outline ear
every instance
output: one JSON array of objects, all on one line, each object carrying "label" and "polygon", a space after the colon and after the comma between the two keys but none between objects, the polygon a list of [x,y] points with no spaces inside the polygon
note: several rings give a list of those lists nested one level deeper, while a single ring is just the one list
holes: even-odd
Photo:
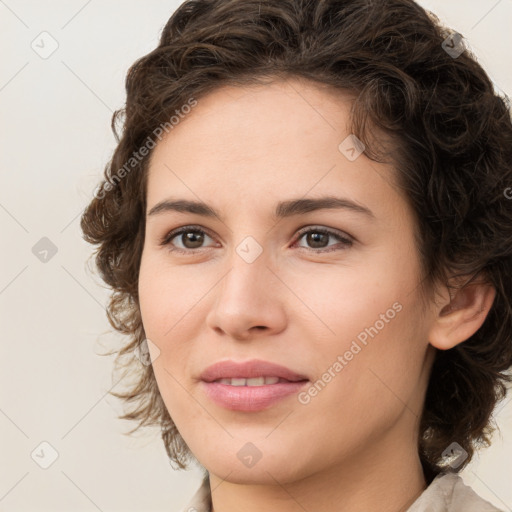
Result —
[{"label": "ear", "polygon": [[495,289],[491,284],[483,283],[471,283],[458,289],[453,299],[446,293],[441,305],[436,310],[436,317],[429,331],[429,343],[440,350],[450,349],[471,337],[483,324],[492,306],[496,293]]}]

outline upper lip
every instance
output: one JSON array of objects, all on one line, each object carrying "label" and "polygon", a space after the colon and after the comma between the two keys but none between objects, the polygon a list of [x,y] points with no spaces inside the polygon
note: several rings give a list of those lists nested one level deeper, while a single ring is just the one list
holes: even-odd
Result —
[{"label": "upper lip", "polygon": [[200,379],[207,382],[212,382],[219,379],[226,378],[252,378],[264,376],[265,377],[277,377],[291,381],[309,380],[306,376],[296,373],[288,368],[275,363],[262,360],[252,360],[244,362],[237,362],[228,360],[218,362],[205,369],[200,375]]}]

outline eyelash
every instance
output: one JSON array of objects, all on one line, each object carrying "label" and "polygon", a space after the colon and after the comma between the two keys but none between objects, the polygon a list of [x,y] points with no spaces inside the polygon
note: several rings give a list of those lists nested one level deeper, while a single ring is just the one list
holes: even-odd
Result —
[{"label": "eyelash", "polygon": [[[337,232],[323,227],[307,226],[309,227],[299,230],[299,231],[295,240],[294,239],[294,244],[300,241],[303,236],[311,232],[329,235],[339,240],[345,247],[341,248],[333,248],[320,250],[306,247],[299,247],[302,249],[315,253],[325,253],[344,249],[352,246],[354,241],[352,238],[347,235],[343,236]],[[181,234],[191,232],[204,234],[212,238],[207,232],[197,226],[184,226],[168,233],[160,240],[160,246],[170,246],[172,240]],[[183,249],[175,247],[170,247],[167,249],[171,252],[175,252],[183,254],[193,254],[205,248],[203,247],[192,249]]]}]

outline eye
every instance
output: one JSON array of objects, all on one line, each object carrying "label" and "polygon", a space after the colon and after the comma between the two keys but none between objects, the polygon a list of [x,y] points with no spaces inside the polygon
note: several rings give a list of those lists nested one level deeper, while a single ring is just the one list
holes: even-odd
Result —
[{"label": "eye", "polygon": [[[321,227],[309,227],[300,231],[296,239],[295,244],[303,239],[312,247],[306,247],[302,245],[298,245],[298,247],[307,249],[311,252],[321,253],[344,249],[353,245],[353,239],[347,235]],[[213,240],[204,230],[196,226],[185,226],[167,233],[159,243],[163,246],[170,246],[169,251],[187,254],[193,253],[197,250],[207,248],[203,246],[206,237],[213,241]],[[335,238],[340,243],[336,244],[329,244],[329,238]],[[341,245],[343,247],[335,247]]]},{"label": "eye", "polygon": [[[206,238],[212,238],[203,230],[194,226],[185,226],[169,232],[161,241],[160,244],[164,246],[170,245],[169,250],[181,253],[189,253],[194,252],[195,249],[200,249]],[[176,238],[181,244],[181,246],[176,247],[176,242],[172,242]]]},{"label": "eye", "polygon": [[[311,244],[311,248],[299,245],[299,247],[308,249],[313,252],[329,252],[338,250],[342,250],[353,245],[353,239],[347,235],[321,227],[308,227],[308,228],[300,231],[298,236],[297,241],[304,239],[306,243]],[[333,244],[329,245],[328,242],[330,237],[337,239],[342,246],[343,247],[336,247],[337,244]],[[318,249],[324,249],[322,250],[316,250]]]}]

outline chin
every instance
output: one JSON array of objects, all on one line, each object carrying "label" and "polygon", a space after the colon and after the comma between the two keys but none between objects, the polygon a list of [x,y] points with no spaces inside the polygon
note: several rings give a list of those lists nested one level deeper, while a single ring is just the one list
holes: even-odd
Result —
[{"label": "chin", "polygon": [[249,458],[244,462],[244,452],[240,450],[233,451],[230,455],[227,450],[220,453],[208,453],[207,458],[200,459],[201,464],[211,473],[226,481],[237,484],[270,484],[275,485],[277,480],[280,484],[285,484],[299,480],[307,476],[308,472],[308,463],[302,462],[298,466],[293,454],[293,449],[282,453],[274,451],[266,457],[264,452],[258,460]]},{"label": "chin", "polygon": [[261,461],[251,468],[245,468],[238,465],[234,468],[232,464],[224,464],[220,465],[216,464],[213,467],[207,468],[209,472],[214,474],[226,481],[235,484],[268,485],[275,485],[276,481],[283,485],[294,481],[301,478],[290,472],[290,468],[283,463],[275,464],[265,464]]}]

